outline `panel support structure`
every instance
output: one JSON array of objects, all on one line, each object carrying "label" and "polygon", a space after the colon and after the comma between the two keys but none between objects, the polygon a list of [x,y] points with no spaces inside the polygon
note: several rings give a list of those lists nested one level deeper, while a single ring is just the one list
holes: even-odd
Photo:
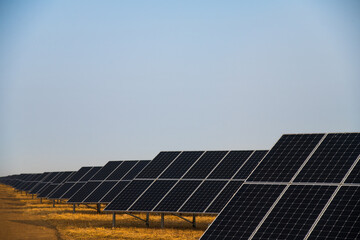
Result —
[{"label": "panel support structure", "polygon": [[101,205],[99,202],[96,206],[97,213],[100,214],[101,212]]},{"label": "panel support structure", "polygon": [[115,228],[116,226],[116,214],[117,213],[113,212],[112,221],[112,228]]},{"label": "panel support structure", "polygon": [[191,224],[192,224],[193,227],[196,228],[196,216],[194,213],[192,216],[192,221],[189,220],[178,214],[171,214],[173,215]]},{"label": "panel support structure", "polygon": [[147,213],[146,218],[147,219],[143,219],[137,216],[127,212],[124,213],[128,215],[129,215],[137,219],[146,223],[146,226],[149,226],[149,213]]},{"label": "panel support structure", "polygon": [[164,213],[161,213],[161,228],[164,228]]},{"label": "panel support structure", "polygon": [[76,207],[74,203],[73,205],[73,213],[77,212],[76,211]]}]

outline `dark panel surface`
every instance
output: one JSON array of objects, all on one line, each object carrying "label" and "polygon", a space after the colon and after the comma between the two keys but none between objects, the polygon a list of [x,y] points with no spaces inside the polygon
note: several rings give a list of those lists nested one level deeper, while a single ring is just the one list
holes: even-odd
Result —
[{"label": "dark panel surface", "polygon": [[134,204],[130,209],[130,210],[137,211],[151,211],[156,205],[164,196],[171,188],[177,181],[175,180],[158,180],[153,183],[147,190]]},{"label": "dark panel surface", "polygon": [[348,183],[358,183],[359,185],[360,181],[360,161],[358,161],[356,165],[353,169],[348,177],[345,182]]},{"label": "dark panel surface", "polygon": [[246,161],[252,153],[254,151],[231,151],[221,162],[210,175],[207,179],[231,179],[236,172]]},{"label": "dark panel surface", "polygon": [[150,161],[148,160],[141,160],[120,180],[132,180],[150,163]]},{"label": "dark panel surface", "polygon": [[109,204],[104,210],[115,211],[120,211],[127,210],[133,203],[144,191],[153,181],[151,180],[134,180]]},{"label": "dark panel surface", "polygon": [[340,183],[352,165],[360,154],[360,133],[349,133],[345,134],[328,134],[312,156],[300,172],[294,182],[318,182],[316,183],[325,182]]},{"label": "dark panel surface", "polygon": [[233,198],[222,211],[200,239],[225,239],[229,240],[248,239],[257,226],[275,201],[285,187],[284,185],[246,185],[244,184]]},{"label": "dark panel surface", "polygon": [[76,182],[86,174],[92,167],[83,167],[79,169],[75,174],[70,177],[67,181],[72,182]]},{"label": "dark panel surface", "polygon": [[181,208],[178,212],[204,212],[205,210],[214,199],[220,192],[223,188],[227,182],[225,181],[204,181],[200,186]]},{"label": "dark panel surface", "polygon": [[266,219],[255,235],[253,239],[303,239],[328,201],[335,190],[337,186],[301,186],[291,185],[288,189]]},{"label": "dark panel surface", "polygon": [[199,180],[181,180],[183,181],[179,181],[176,185],[169,193],[159,204],[155,209],[154,211],[163,212],[176,212],[183,204],[193,192],[201,183],[201,181]]},{"label": "dark panel surface", "polygon": [[50,193],[59,185],[57,184],[48,184],[50,185],[46,186],[46,188],[41,191],[42,192],[38,194],[37,197],[48,197],[46,196],[50,194],[48,193]]},{"label": "dark panel surface", "polygon": [[247,179],[251,173],[266,154],[269,151],[263,150],[258,150],[260,151],[255,151],[255,152],[246,162],[236,174],[234,177],[234,179]]},{"label": "dark panel surface", "polygon": [[105,182],[107,181],[103,182],[83,201],[85,203],[96,203],[107,194],[109,190],[113,188],[116,184],[117,182],[114,181],[110,182]]},{"label": "dark panel surface", "polygon": [[87,181],[95,175],[102,167],[94,167],[91,169],[81,178],[80,179],[79,181],[85,182]]},{"label": "dark panel surface", "polygon": [[110,190],[109,191],[99,202],[104,203],[110,203],[125,187],[131,182],[129,181],[120,181]]},{"label": "dark panel surface", "polygon": [[69,172],[62,172],[62,174],[57,177],[53,182],[54,183],[61,183],[67,179],[73,172],[67,171]]},{"label": "dark panel surface", "polygon": [[44,182],[40,182],[32,188],[29,192],[31,194],[35,194],[42,188],[47,184]]},{"label": "dark panel surface", "polygon": [[122,165],[122,161],[110,161],[102,167],[90,180],[92,181],[101,180],[105,180],[121,163]]},{"label": "dark panel surface", "polygon": [[93,181],[89,182],[88,182],[77,191],[67,202],[68,203],[80,203],[92,192],[101,184],[101,182]]},{"label": "dark panel surface", "polygon": [[67,183],[62,184],[58,189],[57,189],[48,196],[48,198],[53,199],[60,199],[60,197],[66,193],[74,184],[75,186],[75,183],[71,182]]},{"label": "dark panel surface", "polygon": [[325,239],[329,240],[334,239],[338,240],[347,239],[360,239],[360,187],[346,187],[342,186],[335,197],[310,235],[309,239]]},{"label": "dark panel surface", "polygon": [[165,168],[169,166],[169,164],[181,153],[177,151],[178,152],[160,152],[143,170],[137,177],[138,178],[157,178]]},{"label": "dark panel surface", "polygon": [[61,172],[51,172],[51,173],[47,175],[47,177],[43,179],[43,182],[50,182]]},{"label": "dark panel surface", "polygon": [[85,186],[85,183],[83,182],[78,182],[76,183],[67,190],[65,194],[61,196],[61,199],[68,199],[72,197],[84,184]]},{"label": "dark panel surface", "polygon": [[248,181],[257,181],[280,182],[289,182],[295,174],[299,168],[315,147],[324,135],[325,134],[299,134],[297,135],[283,135],[279,140],[262,161],[261,163],[249,177]]},{"label": "dark panel surface", "polygon": [[211,171],[222,159],[228,152],[226,151],[207,151],[202,156],[191,168],[185,175],[183,178],[186,179],[205,179],[205,178]]},{"label": "dark panel surface", "polygon": [[227,203],[233,196],[243,183],[242,181],[232,181],[228,183],[228,184],[216,198],[215,200],[209,207],[206,211],[208,213],[220,213],[220,211],[224,208]]},{"label": "dark panel surface", "polygon": [[185,151],[180,154],[177,158],[166,170],[160,177],[160,178],[164,178],[177,179],[181,178],[184,174],[192,165],[204,152],[202,151]]},{"label": "dark panel surface", "polygon": [[123,178],[125,174],[127,174],[132,167],[138,162],[136,161],[125,161],[106,179],[109,180],[119,180]]}]

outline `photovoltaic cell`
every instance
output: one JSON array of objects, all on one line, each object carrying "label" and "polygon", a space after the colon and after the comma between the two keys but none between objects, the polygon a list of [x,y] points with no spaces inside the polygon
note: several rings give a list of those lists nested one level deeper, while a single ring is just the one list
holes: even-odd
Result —
[{"label": "photovoltaic cell", "polygon": [[106,182],[107,181],[103,182],[82,202],[85,203],[96,203],[100,201],[109,190],[113,188],[116,184],[118,182],[114,181],[110,181]]},{"label": "photovoltaic cell", "polygon": [[340,183],[352,165],[360,154],[360,133],[349,133],[345,134],[328,134],[312,156],[300,172],[294,182],[314,182],[318,183],[323,182]]},{"label": "photovoltaic cell", "polygon": [[180,180],[175,186],[166,196],[157,206],[154,210],[154,211],[161,212],[176,212],[183,204],[193,192],[201,183],[201,181],[199,180]]},{"label": "photovoltaic cell", "polygon": [[130,211],[151,211],[162,198],[171,188],[177,181],[175,180],[158,180],[153,183],[146,191],[133,205],[130,209]]},{"label": "photovoltaic cell", "polygon": [[32,188],[29,192],[31,194],[35,194],[48,183],[42,182],[40,182]]},{"label": "photovoltaic cell", "polygon": [[65,183],[63,184],[57,189],[48,196],[48,198],[53,199],[60,199],[63,194],[64,196],[65,192],[66,192],[74,185],[76,184],[73,182],[68,182],[70,183]]},{"label": "photovoltaic cell", "polygon": [[53,183],[61,183],[65,180],[72,174],[74,173],[69,171],[68,172],[64,172],[53,181]]},{"label": "photovoltaic cell", "polygon": [[141,160],[143,161],[139,161],[125,176],[121,179],[124,180],[133,180],[150,162],[151,161],[147,161]]},{"label": "photovoltaic cell", "polygon": [[206,212],[207,213],[218,213],[224,208],[226,204],[232,197],[240,187],[241,186],[243,182],[241,181],[230,181],[228,184],[216,198],[207,209]]},{"label": "photovoltaic cell", "polygon": [[67,181],[72,182],[76,182],[86,174],[92,167],[83,167],[79,169],[75,174],[70,177]]},{"label": "photovoltaic cell", "polygon": [[98,202],[105,203],[110,203],[130,182],[131,181],[119,181],[102,199]]},{"label": "photovoltaic cell", "polygon": [[106,179],[109,180],[119,180],[123,178],[125,174],[129,172],[130,169],[134,167],[134,165],[138,162],[136,161],[125,161]]},{"label": "photovoltaic cell", "polygon": [[110,161],[102,167],[94,176],[90,179],[91,181],[104,180],[118,167],[122,164],[122,161]]},{"label": "photovoltaic cell", "polygon": [[107,211],[124,211],[128,209],[132,204],[143,192],[153,181],[151,180],[134,180],[114,199],[104,210]]},{"label": "photovoltaic cell", "polygon": [[228,152],[226,151],[207,151],[202,156],[191,168],[185,175],[183,178],[186,179],[205,179],[205,178],[211,171],[222,159]]},{"label": "photovoltaic cell", "polygon": [[138,178],[157,178],[166,167],[181,153],[179,152],[160,152],[143,170],[137,177]]},{"label": "photovoltaic cell", "polygon": [[79,182],[80,181],[86,182],[96,174],[102,167],[94,167],[91,169],[81,178],[80,178]]},{"label": "photovoltaic cell", "polygon": [[84,184],[85,186],[85,183],[83,182],[78,182],[74,184],[73,183],[73,187],[72,185],[65,194],[61,196],[61,199],[68,199],[72,197]]},{"label": "photovoltaic cell", "polygon": [[97,181],[89,181],[76,192],[67,202],[68,203],[81,203],[84,199],[85,198],[100,185],[101,182]]},{"label": "photovoltaic cell", "polygon": [[188,212],[186,213],[195,212],[204,212],[211,202],[223,188],[227,182],[228,181],[204,181],[200,186],[194,193],[186,202],[182,208],[178,211],[180,212]]},{"label": "photovoltaic cell", "polygon": [[289,182],[298,170],[299,168],[316,146],[324,135],[325,134],[300,134],[296,135],[283,135],[266,156],[261,163],[250,176],[247,181],[256,181],[279,182]]},{"label": "photovoltaic cell", "polygon": [[236,172],[245,162],[253,152],[254,151],[231,151],[221,162],[214,170],[207,179],[231,179]]},{"label": "photovoltaic cell", "polygon": [[263,150],[257,150],[259,151],[255,151],[254,153],[246,162],[236,174],[234,177],[234,179],[244,179],[248,178],[251,173],[266,154],[269,151]]},{"label": "photovoltaic cell", "polygon": [[329,240],[356,239],[360,239],[360,187],[354,187],[342,186],[339,191],[336,195],[311,233],[308,239],[325,239]]},{"label": "photovoltaic cell", "polygon": [[191,166],[204,152],[202,151],[185,151],[187,152],[182,152],[177,158],[166,170],[160,177],[161,178],[177,179],[181,178],[184,174]]},{"label": "photovoltaic cell", "polygon": [[348,183],[355,183],[359,184],[360,182],[360,162],[359,160],[353,169],[350,174],[347,178],[345,182]]},{"label": "photovoltaic cell", "polygon": [[329,186],[305,185],[303,186],[297,185],[290,186],[256,233],[253,239],[303,239],[306,235],[322,210],[335,190],[337,186]]},{"label": "photovoltaic cell", "polygon": [[248,239],[257,226],[286,186],[280,185],[260,185],[250,184],[248,185],[243,185],[233,198],[222,211],[221,213],[207,230],[201,238],[202,240],[209,239],[216,239],[221,240],[226,239],[228,240],[232,239],[236,240],[241,239]]},{"label": "photovoltaic cell", "polygon": [[44,189],[41,193],[36,196],[38,197],[47,197],[47,195],[53,191],[58,185],[59,184],[50,184],[45,188],[47,189]]}]

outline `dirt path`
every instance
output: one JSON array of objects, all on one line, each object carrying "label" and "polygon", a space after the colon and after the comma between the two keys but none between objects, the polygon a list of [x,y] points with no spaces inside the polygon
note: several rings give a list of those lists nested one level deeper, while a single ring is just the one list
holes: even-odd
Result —
[{"label": "dirt path", "polygon": [[0,239],[5,240],[9,239],[14,240],[35,239],[58,240],[57,233],[54,229],[47,227],[45,222],[35,216],[31,216],[24,214],[24,210],[26,206],[20,199],[15,197],[14,191],[9,187],[0,184]]}]

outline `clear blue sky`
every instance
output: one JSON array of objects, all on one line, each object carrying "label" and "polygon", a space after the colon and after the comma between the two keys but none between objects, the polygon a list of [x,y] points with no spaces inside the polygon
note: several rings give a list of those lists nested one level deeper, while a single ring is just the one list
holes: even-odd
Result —
[{"label": "clear blue sky", "polygon": [[355,0],[319,1],[118,1],[15,1],[0,2],[0,175],[28,172],[75,170],[85,165],[104,165],[108,160],[151,159],[161,150],[178,150],[269,149],[283,133],[334,132],[360,131],[360,2]]}]

